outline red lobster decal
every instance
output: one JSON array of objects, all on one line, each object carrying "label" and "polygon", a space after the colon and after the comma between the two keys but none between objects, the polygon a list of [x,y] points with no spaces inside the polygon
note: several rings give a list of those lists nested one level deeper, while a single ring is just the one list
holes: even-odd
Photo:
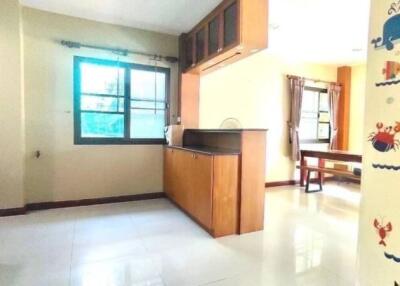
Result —
[{"label": "red lobster decal", "polygon": [[387,246],[385,240],[388,235],[388,233],[392,231],[393,229],[391,222],[390,222],[385,226],[381,226],[384,224],[379,223],[377,219],[375,219],[374,222],[374,226],[378,231],[379,237],[380,235],[381,240],[379,243],[379,245],[383,245],[385,247]]}]

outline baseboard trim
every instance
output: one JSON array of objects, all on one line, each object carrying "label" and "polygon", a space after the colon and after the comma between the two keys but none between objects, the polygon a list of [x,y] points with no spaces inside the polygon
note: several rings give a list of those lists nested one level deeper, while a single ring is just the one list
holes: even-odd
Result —
[{"label": "baseboard trim", "polygon": [[19,215],[23,215],[26,214],[26,207],[22,207],[20,208],[16,208],[4,209],[0,209],[0,217],[15,216]]},{"label": "baseboard trim", "polygon": [[333,177],[334,179],[334,181],[347,183],[351,183],[360,185],[362,183],[358,180],[354,180],[356,179],[341,177],[343,178],[339,177]]},{"label": "baseboard trim", "polygon": [[53,202],[31,203],[26,205],[27,210],[30,211],[42,210],[51,209],[73,207],[86,206],[95,205],[115,203],[119,203],[133,201],[148,200],[161,198],[165,198],[165,193],[161,192],[159,193],[155,193],[132,195],[112,197],[108,197],[89,199],[76,200],[64,201]]},{"label": "baseboard trim", "polygon": [[299,181],[291,180],[287,180],[289,181],[283,181],[269,182],[265,183],[265,187],[267,188],[278,187],[285,186],[289,186],[299,184]]},{"label": "baseboard trim", "polygon": [[[283,186],[287,186],[300,185],[300,181],[298,180],[289,180],[287,181],[268,182],[265,183],[265,187],[268,188],[279,187]],[[325,182],[332,181],[337,181],[340,179],[333,177],[325,177],[324,180]],[[316,178],[314,178],[310,180],[313,183],[318,183],[318,179]]]},{"label": "baseboard trim", "polygon": [[21,215],[25,214],[29,211],[35,211],[53,209],[72,207],[76,207],[85,206],[106,204],[127,202],[132,201],[150,200],[154,199],[165,198],[166,196],[164,192],[157,193],[141,194],[124,196],[108,197],[98,198],[77,200],[61,201],[51,202],[31,203],[22,208],[8,209],[0,209],[0,217],[9,216]]}]

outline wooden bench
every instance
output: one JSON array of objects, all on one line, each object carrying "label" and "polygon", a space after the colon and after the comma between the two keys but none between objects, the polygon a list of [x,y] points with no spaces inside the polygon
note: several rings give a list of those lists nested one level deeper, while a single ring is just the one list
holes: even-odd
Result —
[{"label": "wooden bench", "polygon": [[[362,155],[352,153],[347,151],[335,150],[322,151],[314,150],[301,150],[300,171],[300,183],[303,187],[307,182],[308,184],[306,191],[310,193],[309,186],[311,176],[310,173],[314,172],[318,172],[318,179],[320,186],[321,191],[324,178],[323,173],[327,173],[360,181],[360,177],[355,175],[351,172],[347,170],[341,170],[333,168],[325,168],[325,160],[330,160],[339,162],[360,163],[362,162]],[[318,160],[318,167],[308,166],[306,158],[314,158]]]},{"label": "wooden bench", "polygon": [[[351,171],[335,169],[333,168],[318,167],[312,166],[299,166],[298,168],[307,172],[306,187],[306,192],[308,193],[319,192],[323,190],[322,185],[323,181],[322,183],[323,178],[322,174],[331,174],[337,176],[348,178],[356,181],[360,181],[361,177],[353,174]],[[310,190],[310,188],[311,176],[312,172],[316,172],[318,175],[318,179],[319,189],[317,190]]]}]

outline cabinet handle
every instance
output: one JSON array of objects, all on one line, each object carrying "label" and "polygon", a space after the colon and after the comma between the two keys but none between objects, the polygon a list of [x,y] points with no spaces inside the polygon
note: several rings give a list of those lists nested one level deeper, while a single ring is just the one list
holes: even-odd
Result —
[{"label": "cabinet handle", "polygon": [[195,159],[197,159],[197,155],[196,154],[192,154],[192,158]]},{"label": "cabinet handle", "polygon": [[222,48],[220,48],[219,47],[218,52],[221,52],[222,50]]}]

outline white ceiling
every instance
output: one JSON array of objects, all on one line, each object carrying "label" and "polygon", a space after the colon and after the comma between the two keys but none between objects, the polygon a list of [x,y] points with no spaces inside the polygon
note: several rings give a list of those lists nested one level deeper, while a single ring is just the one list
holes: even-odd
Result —
[{"label": "white ceiling", "polygon": [[[276,53],[288,60],[305,61],[332,64],[353,64],[366,62],[369,10],[370,0],[270,0],[270,45],[269,52]],[[215,7],[219,4],[221,0],[85,0],[20,0],[22,5],[56,13],[127,26],[177,35],[188,31]]]},{"label": "white ceiling", "polygon": [[218,5],[223,0],[19,0],[22,5],[51,12],[114,24],[177,35],[188,31]]},{"label": "white ceiling", "polygon": [[366,62],[368,43],[369,16],[370,0],[270,0],[270,50],[283,55],[287,59],[306,61],[331,64],[354,64]]}]

